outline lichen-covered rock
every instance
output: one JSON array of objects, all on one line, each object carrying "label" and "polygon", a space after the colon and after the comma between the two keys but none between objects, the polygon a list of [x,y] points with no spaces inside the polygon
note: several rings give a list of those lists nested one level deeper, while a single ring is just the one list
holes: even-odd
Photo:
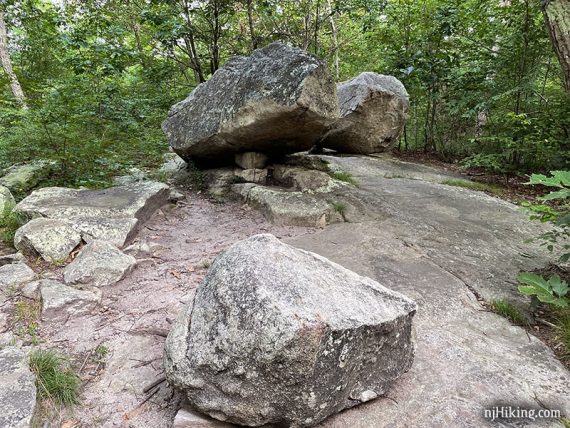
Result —
[{"label": "lichen-covered rock", "polygon": [[0,220],[8,216],[16,204],[15,200],[9,189],[7,187],[0,185]]},{"label": "lichen-covered rock", "polygon": [[341,118],[331,126],[320,145],[345,153],[369,154],[383,151],[396,145],[401,134],[408,116],[409,99],[408,94],[403,84],[393,76],[380,75],[372,72],[366,72],[349,81],[339,84],[337,88],[340,105]]},{"label": "lichen-covered rock", "polygon": [[75,260],[66,267],[64,271],[64,280],[66,284],[72,284],[84,287],[102,287],[114,284],[122,279],[136,265],[136,259],[129,255],[125,254],[115,246],[105,241],[99,240],[95,240],[85,246]]},{"label": "lichen-covered rock", "polygon": [[232,164],[236,153],[251,151],[274,155],[280,155],[309,149],[322,135],[327,126],[339,115],[335,84],[325,62],[297,48],[278,43],[274,43],[256,51],[249,57],[233,57],[206,82],[201,84],[183,101],[173,106],[162,127],[172,148],[184,159],[202,163],[219,164],[223,163]]},{"label": "lichen-covered rock", "polygon": [[216,259],[198,290],[193,305],[189,305],[176,321],[167,339],[165,365],[167,380],[186,393],[192,407],[223,421],[251,426],[267,424],[304,427],[315,425],[330,415],[385,394],[395,380],[412,366],[413,354],[411,327],[416,305],[409,299],[318,255],[283,244],[272,235],[256,235],[232,246]]},{"label": "lichen-covered rock", "polygon": [[160,182],[146,181],[128,185],[99,190],[81,190],[66,188],[53,187],[36,190],[18,204],[14,210],[30,218],[43,217],[64,220],[80,233],[83,239],[87,242],[97,239],[106,240],[121,248],[131,242],[142,226],[158,208],[168,203],[169,193],[169,186]]},{"label": "lichen-covered rock", "polygon": [[25,428],[31,426],[31,420],[35,409],[36,401],[36,393],[35,378],[28,365],[26,355],[23,350],[13,346],[9,346],[0,350],[0,427],[5,428]]},{"label": "lichen-covered rock", "polygon": [[39,255],[45,260],[49,262],[60,262],[65,260],[71,252],[81,241],[81,235],[68,223],[62,220],[43,218],[38,218],[32,220],[17,230],[14,239],[14,246],[20,251],[25,254],[35,256]]},{"label": "lichen-covered rock", "polygon": [[48,279],[38,281],[38,286],[41,294],[42,308],[42,320],[52,320],[58,318],[81,314],[89,312],[100,302],[102,295],[101,291],[97,289],[90,291],[77,289],[63,284],[57,281]]},{"label": "lichen-covered rock", "polygon": [[41,160],[21,165],[15,165],[5,170],[2,177],[0,177],[0,185],[5,186],[13,192],[26,192],[34,188],[44,180],[47,179],[57,166],[57,162]]}]

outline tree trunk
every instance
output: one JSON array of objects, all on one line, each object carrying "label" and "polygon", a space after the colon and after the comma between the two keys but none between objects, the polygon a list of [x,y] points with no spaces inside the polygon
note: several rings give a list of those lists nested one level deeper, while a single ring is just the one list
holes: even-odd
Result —
[{"label": "tree trunk", "polygon": [[567,93],[570,94],[570,0],[540,0],[541,7],[549,34],[555,51],[562,68],[564,85]]},{"label": "tree trunk", "polygon": [[8,47],[8,43],[7,30],[3,11],[0,10],[0,58],[2,66],[9,78],[12,92],[18,104],[22,108],[27,108],[24,93],[16,75],[13,70],[12,63]]},{"label": "tree trunk", "polygon": [[250,34],[252,46],[252,50],[256,50],[258,47],[258,43],[254,28],[253,15],[253,7],[252,0],[248,0],[247,3],[247,11]]},{"label": "tree trunk", "polygon": [[334,63],[335,77],[338,82],[340,75],[339,54],[338,33],[334,16],[335,13],[331,4],[331,0],[327,0],[328,10],[332,36],[334,55]]}]

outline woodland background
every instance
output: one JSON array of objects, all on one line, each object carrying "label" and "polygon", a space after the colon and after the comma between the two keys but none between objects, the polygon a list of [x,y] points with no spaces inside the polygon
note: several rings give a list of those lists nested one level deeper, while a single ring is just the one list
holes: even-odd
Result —
[{"label": "woodland background", "polygon": [[60,184],[96,186],[107,185],[111,177],[132,166],[156,166],[168,148],[160,126],[172,104],[186,97],[197,84],[208,79],[231,55],[249,55],[253,49],[278,40],[303,48],[326,60],[338,81],[347,80],[366,70],[397,76],[406,86],[411,98],[410,118],[398,149],[434,153],[444,160],[461,162],[464,166],[480,166],[497,173],[512,174],[567,169],[570,156],[570,104],[564,86],[564,69],[558,61],[541,8],[546,5],[536,0],[309,0],[291,1],[83,0],[21,0],[1,2],[0,43],[4,73],[0,73],[0,168],[35,159],[53,159],[61,162]]}]

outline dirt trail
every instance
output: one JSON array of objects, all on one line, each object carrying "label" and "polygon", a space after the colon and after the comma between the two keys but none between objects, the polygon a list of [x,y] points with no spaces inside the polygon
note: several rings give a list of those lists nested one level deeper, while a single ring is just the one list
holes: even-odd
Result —
[{"label": "dirt trail", "polygon": [[163,346],[170,324],[184,303],[188,302],[211,262],[219,252],[235,242],[257,233],[272,233],[281,239],[311,233],[312,229],[274,226],[265,220],[261,214],[235,203],[216,204],[199,195],[189,193],[187,200],[177,206],[164,207],[146,225],[136,240],[159,244],[164,247],[150,257],[137,257],[139,262],[135,270],[122,281],[104,289],[103,302],[96,313],[59,322],[41,323],[41,337],[47,343],[56,346],[64,353],[72,356],[85,382],[82,397],[82,405],[72,414],[61,415],[60,420],[75,419],[83,427],[170,427],[180,398],[165,382],[144,392],[145,388],[161,378]]}]

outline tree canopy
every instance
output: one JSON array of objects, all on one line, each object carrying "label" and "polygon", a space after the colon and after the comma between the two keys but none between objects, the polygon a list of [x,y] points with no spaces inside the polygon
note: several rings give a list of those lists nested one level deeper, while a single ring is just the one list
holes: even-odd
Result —
[{"label": "tree canopy", "polygon": [[[570,105],[564,86],[564,73],[549,35],[544,3],[536,0],[304,0],[296,1],[256,0],[231,1],[149,0],[10,0],[1,5],[6,32],[6,46],[13,72],[9,71],[2,57],[0,121],[0,166],[36,158],[56,159],[62,163],[61,181],[77,185],[103,185],[110,176],[129,166],[155,164],[167,147],[159,125],[172,104],[184,98],[198,84],[208,79],[230,56],[251,54],[252,50],[277,40],[298,46],[326,60],[338,81],[348,80],[365,70],[394,75],[406,85],[411,99],[411,116],[399,146],[402,150],[429,150],[445,158],[504,172],[526,172],[566,168],[570,154]],[[14,90],[15,81],[21,87],[21,98]],[[569,3],[561,0],[563,10]]]}]

